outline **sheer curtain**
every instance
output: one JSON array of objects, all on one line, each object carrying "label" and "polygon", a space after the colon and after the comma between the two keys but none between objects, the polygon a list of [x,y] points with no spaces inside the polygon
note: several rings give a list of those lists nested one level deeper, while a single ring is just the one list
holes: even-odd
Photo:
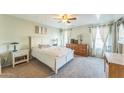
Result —
[{"label": "sheer curtain", "polygon": [[101,28],[97,27],[96,40],[95,45],[96,57],[102,57],[103,44],[103,42],[102,38],[100,34],[100,29]]},{"label": "sheer curtain", "polygon": [[101,57],[103,57],[103,55],[106,50],[107,39],[109,34],[110,29],[109,26],[95,26],[97,27],[92,27],[91,30],[91,35],[92,41],[91,39],[92,43],[92,56]]},{"label": "sheer curtain", "polygon": [[64,30],[60,29],[60,46],[63,46],[63,38],[64,34],[63,36],[63,31]]},{"label": "sheer curtain", "polygon": [[106,47],[105,48],[107,49],[104,49],[108,52],[113,52],[113,40],[114,36],[113,38],[113,33],[114,27],[112,23],[110,26],[109,24],[109,31],[106,42]]},{"label": "sheer curtain", "polygon": [[107,44],[107,51],[117,53],[122,53],[122,45],[118,43],[120,35],[119,34],[123,35],[120,33],[119,33],[122,29],[124,32],[124,27],[123,23],[122,23],[115,22],[111,24],[110,27],[110,31],[108,35]]},{"label": "sheer curtain", "polygon": [[105,45],[107,45],[107,41],[110,30],[110,27],[108,26],[101,26],[100,25],[99,30],[103,44],[102,50],[102,54],[100,55],[104,56],[103,55],[106,50],[107,46]]},{"label": "sheer curtain", "polygon": [[91,36],[91,44],[92,42],[91,47],[91,55],[94,56],[96,55],[95,46],[96,36],[97,28],[96,27],[92,27],[90,28]]},{"label": "sheer curtain", "polygon": [[107,44],[108,48],[107,50],[110,52],[114,52],[117,53],[118,49],[118,31],[117,22],[115,22],[111,24],[110,27],[110,32],[108,36]]},{"label": "sheer curtain", "polygon": [[112,47],[111,52],[120,53],[122,50],[122,46],[120,46],[118,42],[119,40],[119,30],[123,29],[122,28],[122,26],[124,30],[124,26],[120,25],[124,23],[120,23],[117,21],[118,22],[114,22],[111,26],[111,33],[110,37],[112,40],[111,39],[112,44],[111,42],[112,46],[110,47]]},{"label": "sheer curtain", "polygon": [[122,23],[117,27],[119,28],[118,30],[119,32],[118,33],[119,37],[118,35],[118,40],[120,43],[118,45],[118,53],[123,53],[123,44],[122,44],[124,41],[124,23]]},{"label": "sheer curtain", "polygon": [[71,34],[71,30],[62,30],[60,34],[61,38],[61,46],[66,46],[67,43],[70,43]]}]

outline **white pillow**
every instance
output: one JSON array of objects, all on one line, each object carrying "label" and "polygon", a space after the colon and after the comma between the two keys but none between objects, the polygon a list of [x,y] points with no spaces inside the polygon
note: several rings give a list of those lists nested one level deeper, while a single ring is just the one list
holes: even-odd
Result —
[{"label": "white pillow", "polygon": [[49,45],[45,44],[47,45],[40,44],[39,43],[38,48],[42,49],[43,48],[47,48],[51,46]]}]

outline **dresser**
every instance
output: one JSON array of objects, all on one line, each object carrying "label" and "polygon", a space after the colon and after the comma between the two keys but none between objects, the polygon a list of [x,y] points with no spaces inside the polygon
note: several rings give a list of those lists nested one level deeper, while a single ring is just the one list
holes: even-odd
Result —
[{"label": "dresser", "polygon": [[104,66],[106,74],[107,77],[112,78],[124,78],[124,54],[112,53],[106,52],[104,56],[104,60],[105,64]]},{"label": "dresser", "polygon": [[66,47],[69,48],[73,49],[74,50],[74,54],[84,56],[88,56],[89,54],[89,49],[87,44],[66,44]]}]

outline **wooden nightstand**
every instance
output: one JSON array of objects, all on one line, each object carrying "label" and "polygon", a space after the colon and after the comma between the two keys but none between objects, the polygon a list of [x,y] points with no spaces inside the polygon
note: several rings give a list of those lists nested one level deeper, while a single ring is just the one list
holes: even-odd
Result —
[{"label": "wooden nightstand", "polygon": [[15,65],[23,62],[29,62],[29,50],[19,50],[15,52],[12,52],[12,63],[14,69]]}]

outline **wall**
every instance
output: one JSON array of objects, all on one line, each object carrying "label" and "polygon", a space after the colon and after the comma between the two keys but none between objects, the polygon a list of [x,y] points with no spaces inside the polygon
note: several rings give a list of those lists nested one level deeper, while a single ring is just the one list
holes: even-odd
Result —
[{"label": "wall", "polygon": [[124,46],[123,44],[123,49],[122,53],[124,54]]},{"label": "wall", "polygon": [[[28,37],[31,36],[40,36],[42,37],[44,41],[42,42],[46,43],[50,43],[50,40],[54,38],[59,38],[59,30],[55,28],[49,27],[47,27],[48,31],[47,35],[37,35],[34,33],[35,29],[35,25],[39,25],[40,24],[30,21],[28,21],[18,18],[8,15],[0,15],[0,54],[4,53],[3,52],[7,52],[7,47],[8,49],[7,43],[14,42],[15,42],[15,41],[20,43],[19,46],[19,48],[24,49],[24,48],[28,48],[29,46],[29,41]],[[4,56],[6,56],[6,53],[5,54]]]}]

